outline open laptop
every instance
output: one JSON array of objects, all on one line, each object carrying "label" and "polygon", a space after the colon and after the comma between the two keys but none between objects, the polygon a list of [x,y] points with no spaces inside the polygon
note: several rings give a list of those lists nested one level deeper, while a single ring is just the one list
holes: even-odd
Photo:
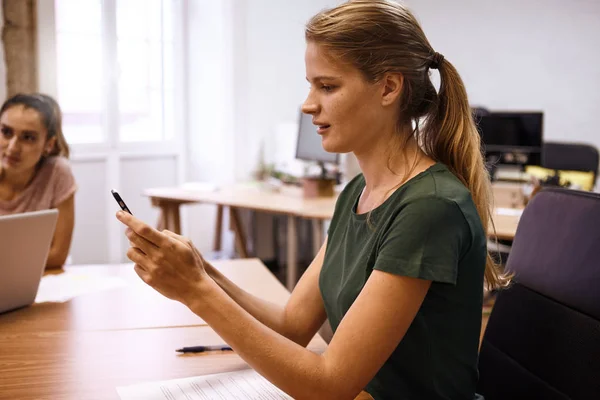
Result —
[{"label": "open laptop", "polygon": [[0,313],[29,305],[34,302],[45,266],[52,240],[58,217],[58,209],[40,211],[4,216],[0,216]]}]

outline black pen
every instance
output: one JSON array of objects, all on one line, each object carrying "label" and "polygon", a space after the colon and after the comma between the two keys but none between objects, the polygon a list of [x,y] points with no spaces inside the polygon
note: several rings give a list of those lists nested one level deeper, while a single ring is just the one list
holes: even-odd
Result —
[{"label": "black pen", "polygon": [[221,345],[216,345],[210,346],[199,346],[185,347],[176,350],[177,352],[186,353],[197,353],[211,351],[232,351],[232,348],[227,346]]}]

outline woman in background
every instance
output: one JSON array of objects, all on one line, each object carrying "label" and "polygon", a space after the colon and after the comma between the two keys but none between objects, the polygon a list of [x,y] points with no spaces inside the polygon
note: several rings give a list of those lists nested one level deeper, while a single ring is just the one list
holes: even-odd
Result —
[{"label": "woman in background", "polygon": [[[363,172],[348,184],[338,198],[326,241],[292,293],[284,308],[267,303],[243,291],[202,258],[191,242],[169,232],[158,232],[129,214],[118,212],[118,219],[128,226],[127,235],[132,245],[127,254],[140,278],[166,296],[181,302],[202,318],[252,367],[295,399],[352,399],[363,390],[376,399],[472,400],[476,398],[478,349],[482,315],[483,277],[492,288],[506,283],[486,251],[486,234],[490,217],[490,184],[481,153],[479,135],[474,124],[464,85],[454,66],[432,48],[416,19],[407,8],[391,0],[354,0],[313,16],[306,27],[306,77],[311,87],[302,111],[311,115],[326,151],[340,153],[353,152]],[[326,351],[319,355],[304,348],[327,318],[335,333]],[[437,92],[429,76],[434,70],[439,72],[441,88]]]},{"label": "woman in background", "polygon": [[49,96],[41,94],[18,94],[5,101],[0,110],[0,215],[22,213],[56,208],[60,213],[48,257],[46,267],[61,267],[68,257],[74,225],[74,194],[76,190],[76,184],[68,162],[69,150],[62,131],[62,114],[59,106],[55,100]]}]

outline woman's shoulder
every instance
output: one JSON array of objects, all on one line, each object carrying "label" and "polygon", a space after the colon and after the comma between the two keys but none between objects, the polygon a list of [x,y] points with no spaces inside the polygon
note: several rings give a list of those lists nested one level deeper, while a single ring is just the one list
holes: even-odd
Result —
[{"label": "woman's shoulder", "polygon": [[410,203],[433,198],[443,201],[448,201],[458,203],[462,203],[472,197],[470,191],[443,163],[438,163],[425,171],[408,183],[402,196],[403,203]]},{"label": "woman's shoulder", "polygon": [[59,205],[70,196],[74,194],[77,189],[77,185],[68,160],[64,157],[60,156],[53,156],[44,160],[44,165],[42,165],[40,180],[38,180],[38,185],[42,185],[46,188],[48,194],[51,198],[51,206],[55,207]]},{"label": "woman's shoulder", "polygon": [[62,156],[52,156],[45,159],[41,167],[41,172],[45,172],[49,176],[47,177],[53,176],[62,177],[67,176],[71,176],[72,172],[70,164],[68,159]]}]

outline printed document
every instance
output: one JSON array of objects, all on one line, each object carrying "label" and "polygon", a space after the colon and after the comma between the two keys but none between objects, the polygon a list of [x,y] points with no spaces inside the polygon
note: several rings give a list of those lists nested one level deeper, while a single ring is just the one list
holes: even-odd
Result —
[{"label": "printed document", "polygon": [[214,400],[241,399],[272,400],[287,400],[291,398],[252,369],[181,379],[146,383],[116,388],[121,400]]}]

